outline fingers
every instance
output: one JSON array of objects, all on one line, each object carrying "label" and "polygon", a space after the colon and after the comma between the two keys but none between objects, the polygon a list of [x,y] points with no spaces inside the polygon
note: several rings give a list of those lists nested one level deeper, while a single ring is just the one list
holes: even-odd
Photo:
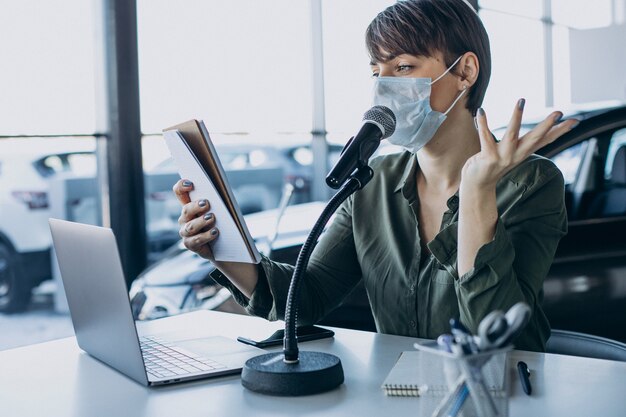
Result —
[{"label": "fingers", "polygon": [[189,196],[189,192],[193,190],[193,184],[190,180],[181,179],[174,185],[172,189],[178,200],[182,205],[189,203],[191,200]]},{"label": "fingers", "polygon": [[562,135],[575,127],[579,123],[578,120],[572,119],[561,121],[563,113],[558,111],[552,113],[542,122],[529,132],[522,137],[520,143],[520,150],[528,154],[533,153],[544,146],[552,142]]},{"label": "fingers", "polygon": [[525,103],[525,99],[521,97],[516,104],[508,126],[502,140],[506,142],[515,140],[519,138],[519,134]]},{"label": "fingers", "polygon": [[579,124],[579,121],[575,119],[568,119],[556,125],[552,126],[548,132],[538,141],[530,148],[530,153],[534,153],[534,152],[548,144],[553,142],[561,136],[571,130]]},{"label": "fingers", "polygon": [[476,120],[480,141],[482,151],[490,151],[495,149],[496,144],[493,139],[491,132],[488,127],[486,115],[483,108],[479,108],[476,116]]},{"label": "fingers", "polygon": [[545,119],[529,132],[524,135],[524,141],[526,145],[531,146],[536,142],[541,140],[550,130],[554,126],[562,120],[563,113],[559,111],[556,111],[552,113]]},{"label": "fingers", "polygon": [[210,208],[210,203],[205,199],[190,202],[184,205],[181,211],[181,215],[178,220],[178,224],[182,225],[188,222],[197,217],[202,215],[207,212]]},{"label": "fingers", "polygon": [[219,237],[219,232],[217,228],[211,228],[211,229],[201,233],[196,234],[196,235],[183,238],[183,243],[185,247],[192,251],[199,253],[203,252],[205,246]]},{"label": "fingers", "polygon": [[182,225],[179,231],[179,234],[181,238],[191,237],[197,234],[208,230],[215,225],[215,217],[213,213],[205,213],[204,215],[193,219]]}]

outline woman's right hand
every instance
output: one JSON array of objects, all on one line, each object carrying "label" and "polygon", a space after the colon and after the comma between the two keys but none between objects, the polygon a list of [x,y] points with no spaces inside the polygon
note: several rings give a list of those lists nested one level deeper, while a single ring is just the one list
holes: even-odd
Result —
[{"label": "woman's right hand", "polygon": [[219,232],[215,225],[215,215],[210,212],[210,202],[205,199],[192,201],[188,193],[193,190],[193,183],[188,180],[181,179],[174,185],[173,190],[179,202],[183,205],[180,216],[178,220],[180,227],[179,234],[183,240],[184,247],[213,262],[215,260],[209,243],[218,238]]}]

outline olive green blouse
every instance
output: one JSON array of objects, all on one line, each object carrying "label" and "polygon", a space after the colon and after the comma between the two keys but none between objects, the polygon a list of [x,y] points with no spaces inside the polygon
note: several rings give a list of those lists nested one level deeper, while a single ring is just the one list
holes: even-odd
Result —
[{"label": "olive green blouse", "polygon": [[[525,301],[531,306],[533,313],[529,324],[514,343],[521,349],[542,351],[550,334],[550,326],[541,306],[543,295],[542,285],[553,259],[559,240],[566,234],[567,224],[564,200],[564,181],[560,171],[550,160],[533,155],[511,171],[498,182],[496,190],[498,217],[494,239],[479,249],[472,270],[459,277],[457,271],[457,230],[459,199],[458,194],[449,197],[439,232],[427,245],[430,254],[422,250],[418,226],[418,199],[416,184],[417,159],[413,153],[406,152],[374,158],[371,162],[375,175],[369,184],[344,202],[314,250],[303,281],[298,316],[299,324],[314,323],[338,306],[359,281],[363,280],[379,332],[432,339],[443,333],[449,333],[449,318],[457,318],[475,333],[481,319],[492,310],[506,310],[518,301]],[[250,300],[240,292],[217,270],[213,277],[232,292],[236,300],[251,314],[275,320],[284,318],[286,299],[294,266],[274,262],[263,256],[259,269],[258,283]]]}]

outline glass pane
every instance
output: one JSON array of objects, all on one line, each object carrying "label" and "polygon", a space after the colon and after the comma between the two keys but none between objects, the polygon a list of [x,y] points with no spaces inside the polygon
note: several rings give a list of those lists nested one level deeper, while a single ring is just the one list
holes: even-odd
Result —
[{"label": "glass pane", "polygon": [[[73,335],[69,315],[54,312],[57,286],[52,277],[51,237],[48,224],[48,217],[62,218],[96,225],[100,222],[98,190],[95,177],[95,139],[91,137],[69,138],[14,138],[0,139],[0,214],[0,233],[7,238],[0,243],[0,326],[3,330],[3,336],[0,340],[0,350]],[[64,183],[65,195],[58,191]],[[10,315],[1,314],[8,311],[18,312]]]},{"label": "glass pane", "polygon": [[539,19],[542,15],[542,4],[543,0],[522,0],[524,1],[516,0],[479,0],[479,7],[483,9],[487,9],[504,12],[515,15],[531,17]]},{"label": "glass pane", "polygon": [[583,157],[588,144],[589,143],[585,141],[571,147],[559,153],[551,158],[554,163],[561,171],[563,175],[565,184],[566,186],[574,183],[578,174]]},{"label": "glass pane", "polygon": [[227,132],[310,132],[312,110],[310,12],[309,3],[286,0],[241,0],[229,2],[213,0],[183,0],[175,2],[167,0],[139,0],[138,5],[138,29],[142,130],[146,133],[158,133],[164,128],[192,118],[203,118],[210,131]]},{"label": "glass pane", "polygon": [[596,28],[609,26],[614,20],[614,12],[613,3],[621,2],[624,0],[596,0],[592,1],[586,0],[551,0],[552,8],[552,19],[555,23],[565,25],[573,28],[582,29]]},{"label": "glass pane", "polygon": [[390,0],[344,0],[340,1],[326,0],[322,4],[323,21],[325,102],[326,106],[326,119],[327,131],[335,133],[342,133],[344,137],[342,143],[348,142],[349,136],[354,134],[360,126],[363,114],[371,104],[371,96],[372,82],[368,56],[365,46],[365,31],[368,25],[376,15],[394,2]]},{"label": "glass pane", "polygon": [[605,179],[615,185],[626,187],[626,179],[618,177],[623,170],[623,165],[626,161],[616,161],[616,156],[618,149],[626,147],[626,129],[620,129],[615,132],[612,137],[607,155],[607,159],[605,167]]},{"label": "glass pane", "polygon": [[543,116],[545,109],[545,69],[543,33],[542,22],[500,13],[482,10],[480,15],[489,35],[492,59],[492,71],[490,83],[483,105],[487,113],[491,129],[495,129],[507,123],[518,99],[522,97],[526,98],[525,122],[539,116]]},{"label": "glass pane", "polygon": [[2,65],[0,112],[2,116],[0,135],[39,134],[68,134],[77,133],[92,134],[95,130],[95,88],[94,73],[95,57],[94,6],[97,2],[78,0],[65,0],[53,2],[30,0],[0,2],[0,54],[3,58]]}]

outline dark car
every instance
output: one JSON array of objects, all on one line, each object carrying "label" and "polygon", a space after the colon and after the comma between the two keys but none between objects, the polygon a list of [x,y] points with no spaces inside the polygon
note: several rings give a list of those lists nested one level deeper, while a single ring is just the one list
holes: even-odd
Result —
[{"label": "dark car", "polygon": [[[544,308],[553,327],[596,334],[626,342],[626,106],[588,111],[572,112],[566,116],[580,119],[580,125],[537,153],[553,160],[562,171],[565,179],[565,197],[570,230],[559,245],[554,262],[544,283]],[[324,324],[369,330],[375,329],[365,290],[360,284],[339,308],[325,318]],[[294,264],[300,247],[305,239],[312,222],[321,213],[321,206],[308,206],[306,214],[299,213],[309,227],[301,226],[299,231],[276,246],[275,259]],[[207,274],[213,270],[212,264],[202,272],[195,266],[183,261],[183,257],[194,257],[181,248],[177,256],[189,268],[186,273],[178,273],[183,269],[163,268],[158,264],[151,269],[152,279],[168,276],[180,283],[192,277],[210,280]],[[167,286],[147,285],[148,289],[162,297],[169,291]],[[185,286],[189,294],[196,294],[202,286],[211,287],[216,284],[206,281],[195,290],[192,283]],[[536,123],[528,123],[522,126],[522,130],[530,130]],[[497,137],[501,130],[494,131]]]}]

